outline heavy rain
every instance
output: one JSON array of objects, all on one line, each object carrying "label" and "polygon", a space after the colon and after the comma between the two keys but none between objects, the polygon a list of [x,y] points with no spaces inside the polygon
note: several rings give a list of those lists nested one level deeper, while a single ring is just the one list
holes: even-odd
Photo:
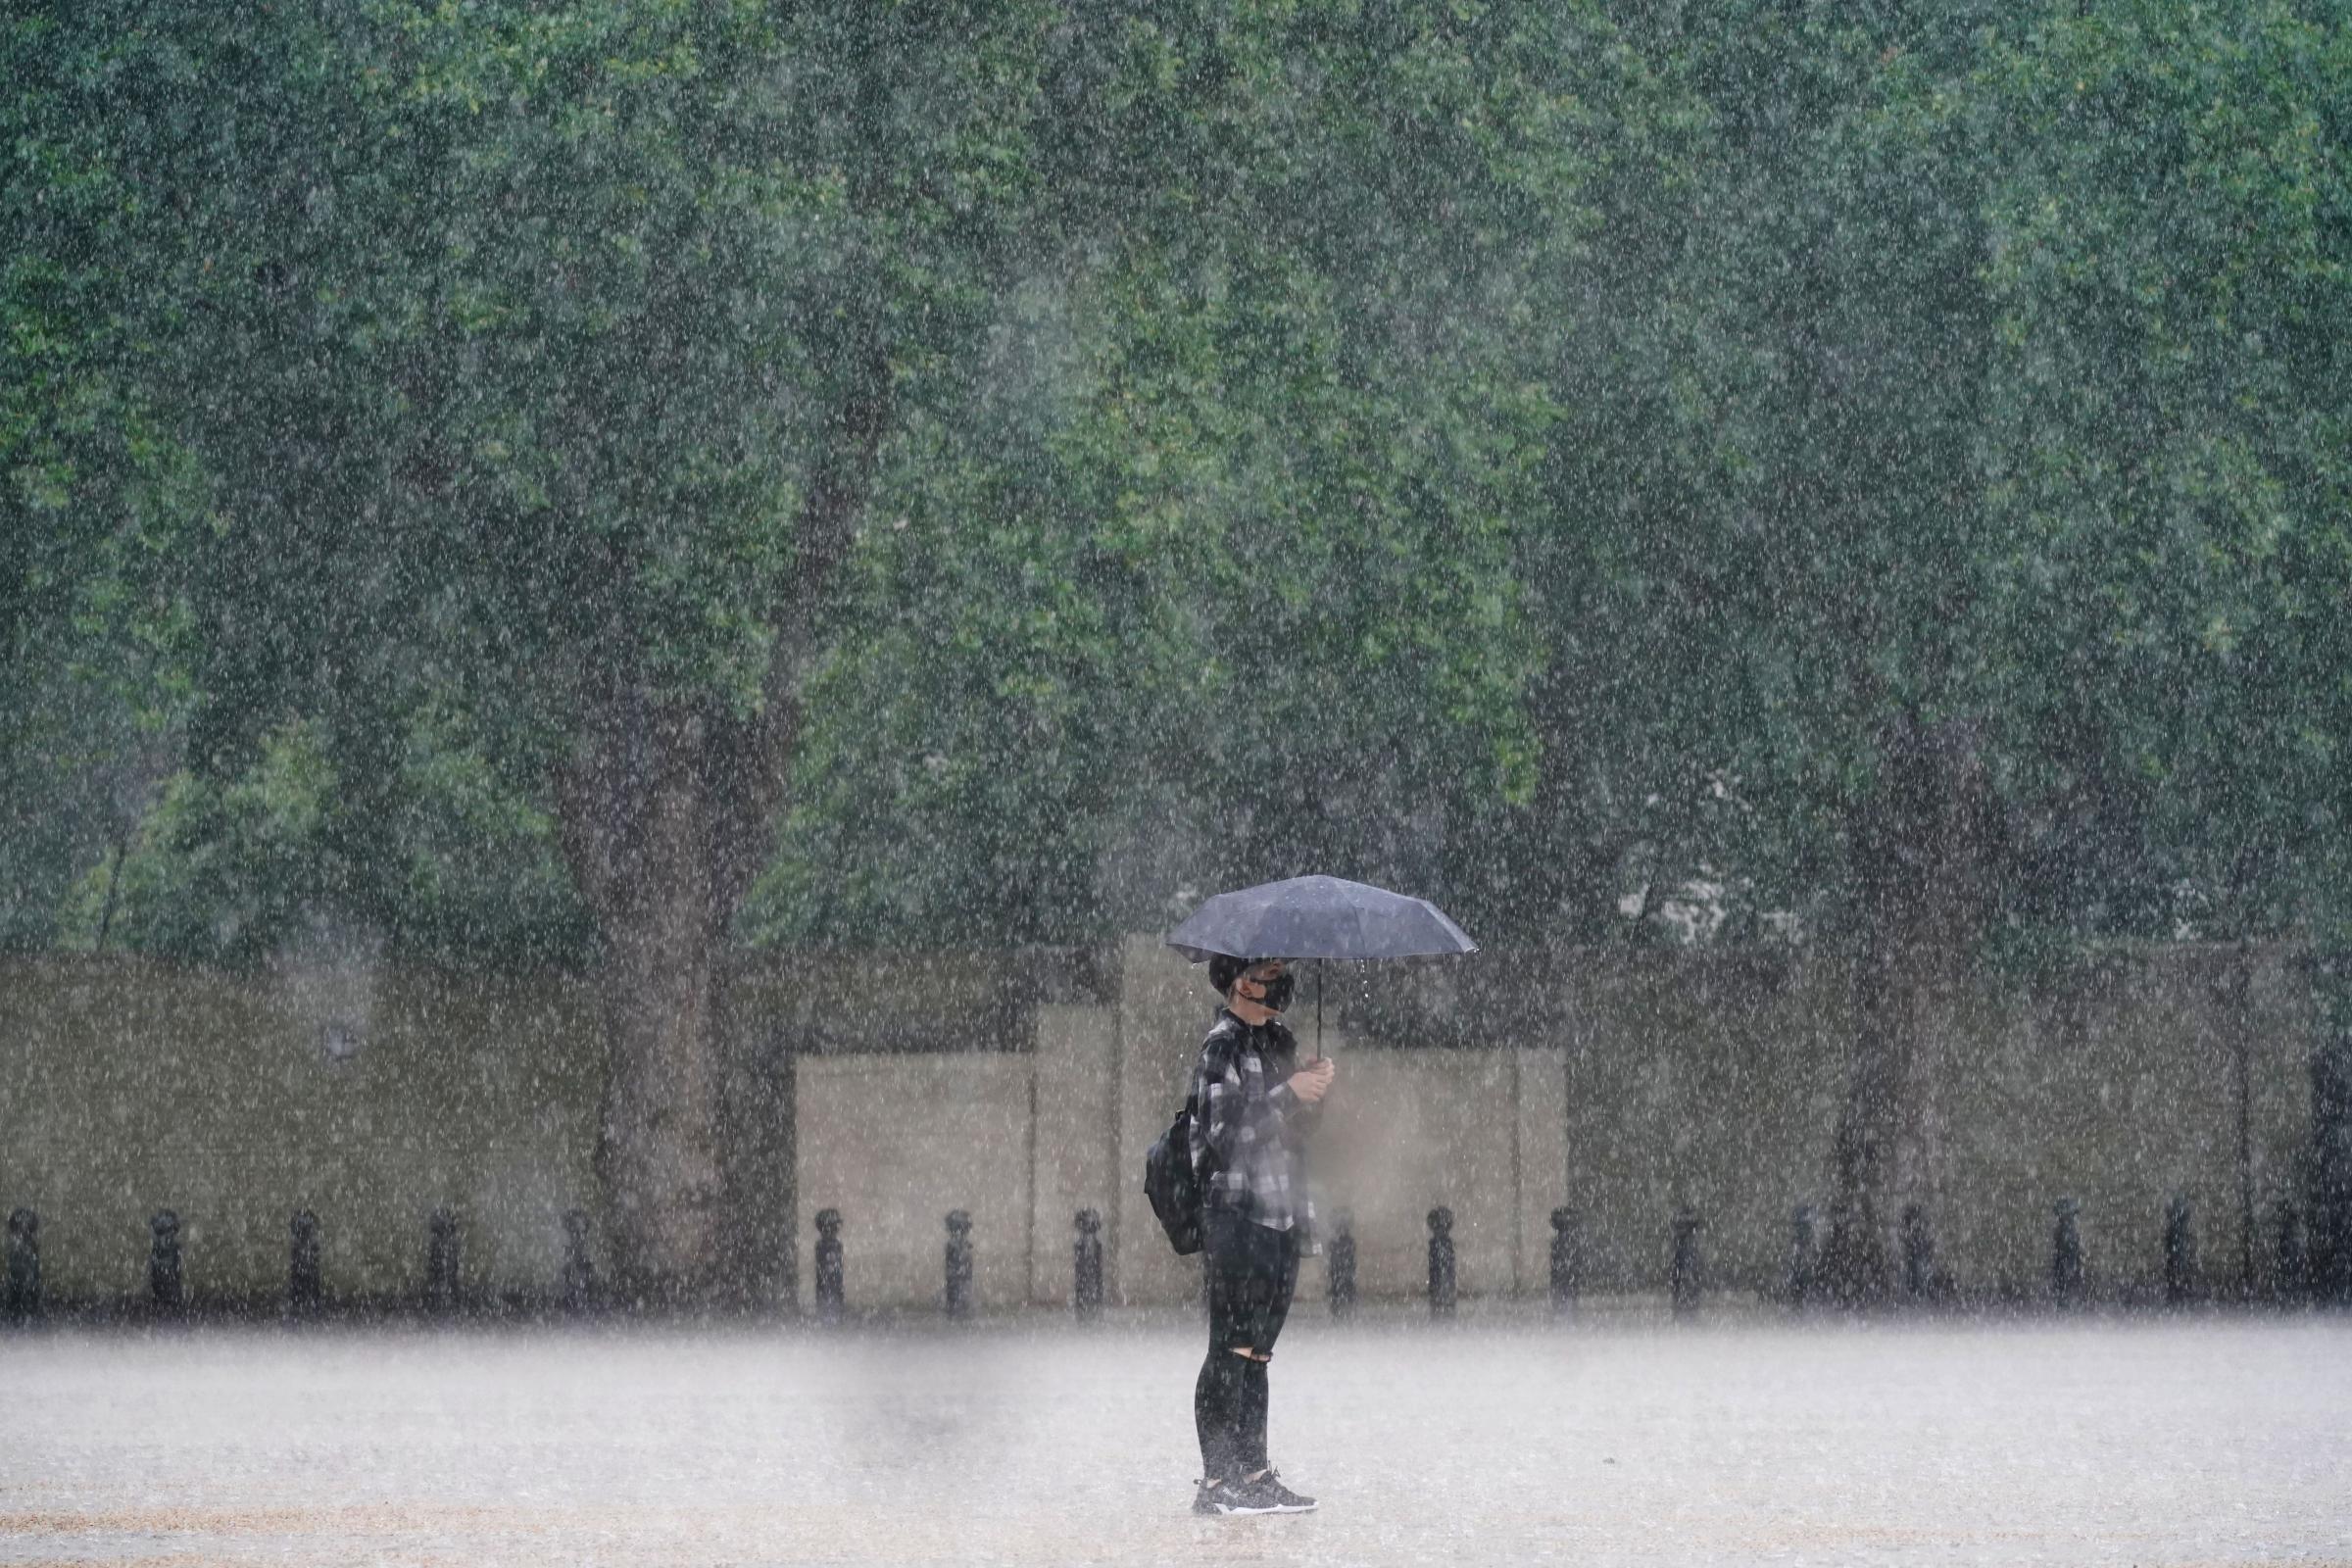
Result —
[{"label": "heavy rain", "polygon": [[1966,0],[1835,8],[1784,0],[325,0],[304,7],[63,0],[0,17],[0,1563],[2352,1563],[2352,17],[2331,0]]}]

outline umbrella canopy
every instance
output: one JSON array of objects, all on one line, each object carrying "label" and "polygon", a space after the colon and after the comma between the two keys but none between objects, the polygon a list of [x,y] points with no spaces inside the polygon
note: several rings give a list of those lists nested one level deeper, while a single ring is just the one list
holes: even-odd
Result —
[{"label": "umbrella canopy", "polygon": [[1364,959],[1476,953],[1477,947],[1453,921],[1428,901],[1330,876],[1306,876],[1213,896],[1166,937],[1169,944],[1197,963],[1210,956]]}]

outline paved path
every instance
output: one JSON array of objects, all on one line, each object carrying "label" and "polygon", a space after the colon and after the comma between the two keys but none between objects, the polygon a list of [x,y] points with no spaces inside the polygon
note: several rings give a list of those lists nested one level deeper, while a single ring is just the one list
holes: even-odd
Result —
[{"label": "paved path", "polygon": [[1467,1563],[2352,1564],[2352,1323],[2339,1319],[2054,1324],[1514,1328],[1332,1324],[1300,1319],[1275,1366],[1274,1450],[1289,1479],[1326,1500],[1314,1517],[1201,1521],[1190,1517],[1192,1333],[1162,1324],[1002,1323],[959,1332],[277,1333],[204,1331],[156,1338],[67,1333],[0,1339],[0,1562],[468,1564]]}]

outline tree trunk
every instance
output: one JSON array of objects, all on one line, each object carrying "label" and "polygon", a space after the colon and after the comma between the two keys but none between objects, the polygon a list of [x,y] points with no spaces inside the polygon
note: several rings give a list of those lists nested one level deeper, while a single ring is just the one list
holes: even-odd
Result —
[{"label": "tree trunk", "polygon": [[1950,1035],[1983,921],[1991,817],[1989,790],[1972,730],[1956,722],[1926,728],[1906,718],[1889,734],[1884,786],[1864,808],[1853,838],[1862,926],[1853,984],[1855,1029],[1845,1096],[1833,1143],[1830,1231],[1821,1265],[1824,1288],[1841,1305],[1866,1306],[1886,1301],[1893,1292],[1902,1210],[1916,1202],[1931,1219],[1936,1210],[1936,1094],[1942,1047]]},{"label": "tree trunk", "polygon": [[[653,1308],[710,1302],[740,1277],[746,1256],[723,1208],[743,1183],[728,1137],[760,1108],[725,1103],[742,1079],[730,1076],[725,949],[736,913],[769,857],[803,718],[802,685],[811,661],[819,604],[863,505],[889,414],[890,367],[877,348],[864,364],[861,390],[842,407],[833,447],[814,474],[798,522],[795,568],[772,610],[773,642],[760,710],[740,715],[720,701],[662,699],[631,654],[635,644],[618,620],[581,673],[584,730],[554,777],[564,854],[600,932],[599,989],[608,1057],[597,1155],[615,1281],[629,1298]],[[791,1160],[788,1128],[748,1180]],[[759,1238],[767,1249],[795,1247],[788,1215],[782,1233]]]},{"label": "tree trunk", "polygon": [[[615,1281],[625,1298],[649,1309],[743,1298],[750,1260],[737,1212],[772,1214],[779,1178],[789,1194],[790,1133],[769,1127],[774,1096],[735,1051],[727,1005],[728,943],[733,917],[769,851],[789,747],[780,747],[765,769],[750,768],[760,720],[652,704],[637,684],[607,688],[591,739],[559,777],[559,808],[566,852],[598,922],[601,955],[596,977],[606,1049],[606,1078],[596,1156]],[[767,1224],[756,1244],[772,1251],[793,1246],[788,1217],[780,1235]],[[791,1282],[770,1259],[755,1273]],[[747,1139],[757,1158],[739,1170]]]},{"label": "tree trunk", "polygon": [[730,1044],[721,1136],[727,1172],[726,1212],[719,1262],[722,1293],[738,1306],[756,1311],[794,1312],[798,1299],[796,1124],[797,1112],[796,1053],[792,1039],[753,1024],[739,1031],[722,1021],[721,1034]]},{"label": "tree trunk", "polygon": [[718,1202],[722,1188],[715,964],[729,914],[713,899],[706,801],[699,786],[701,724],[669,714],[651,725],[635,835],[612,864],[599,911],[604,950],[597,978],[607,1049],[607,1077],[596,1152],[617,1282],[626,1295],[647,1304],[669,1304],[708,1296],[718,1267]]}]

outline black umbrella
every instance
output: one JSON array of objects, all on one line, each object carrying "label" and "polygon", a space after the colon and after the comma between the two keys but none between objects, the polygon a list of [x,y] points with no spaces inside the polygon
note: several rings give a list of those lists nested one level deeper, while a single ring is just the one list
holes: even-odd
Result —
[{"label": "black umbrella", "polygon": [[[1212,956],[1364,959],[1469,954],[1478,949],[1459,926],[1428,901],[1329,876],[1308,876],[1270,883],[1211,897],[1165,939],[1195,963]],[[1317,966],[1317,1052],[1320,1055],[1322,976]]]}]

